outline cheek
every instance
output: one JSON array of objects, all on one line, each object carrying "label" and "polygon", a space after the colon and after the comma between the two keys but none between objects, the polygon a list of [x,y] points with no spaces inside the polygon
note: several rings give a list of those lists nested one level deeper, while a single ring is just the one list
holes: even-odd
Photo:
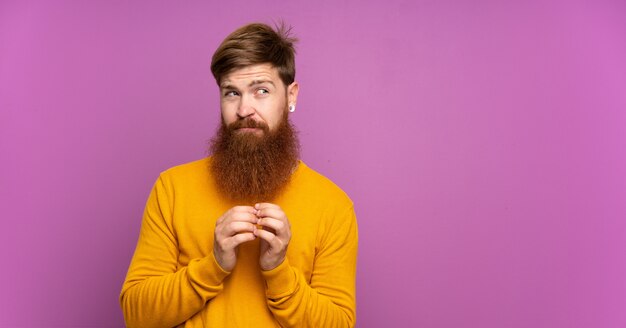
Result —
[{"label": "cheek", "polygon": [[285,111],[285,107],[279,102],[275,102],[277,103],[272,104],[272,107],[268,109],[265,113],[264,117],[267,123],[271,125],[271,126],[275,126],[279,123],[283,116]]},{"label": "cheek", "polygon": [[223,120],[234,120],[232,119],[236,117],[236,110],[234,110],[232,105],[221,103],[220,105],[220,109],[221,115]]}]

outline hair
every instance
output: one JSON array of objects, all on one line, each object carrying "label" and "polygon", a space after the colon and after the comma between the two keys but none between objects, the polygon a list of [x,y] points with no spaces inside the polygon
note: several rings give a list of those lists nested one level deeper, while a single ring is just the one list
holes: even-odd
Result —
[{"label": "hair", "polygon": [[[221,195],[235,202],[244,203],[248,202],[252,203],[274,201],[288,185],[294,169],[298,164],[300,149],[297,135],[297,131],[289,121],[285,114],[274,132],[270,130],[267,124],[248,118],[236,121],[228,126],[222,123],[215,137],[211,140],[210,149],[212,154],[210,166],[217,187]],[[264,134],[260,137],[250,133],[237,133],[237,129],[243,127],[254,127],[262,129]]]},{"label": "hair", "polygon": [[211,63],[211,71],[218,85],[223,77],[233,71],[251,65],[269,63],[276,68],[283,83],[287,86],[295,81],[295,52],[294,45],[298,40],[291,35],[291,27],[282,22],[273,29],[268,25],[260,23],[253,23],[240,27],[225,38],[213,55]]}]

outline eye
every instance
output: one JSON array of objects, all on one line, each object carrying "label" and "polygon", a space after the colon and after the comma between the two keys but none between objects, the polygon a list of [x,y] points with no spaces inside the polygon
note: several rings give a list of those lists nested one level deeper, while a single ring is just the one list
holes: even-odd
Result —
[{"label": "eye", "polygon": [[268,94],[269,94],[269,90],[264,88],[261,88],[257,90],[257,93],[261,95]]},{"label": "eye", "polygon": [[230,97],[237,96],[238,94],[237,92],[232,90],[229,90],[224,93],[225,98],[226,97]]}]

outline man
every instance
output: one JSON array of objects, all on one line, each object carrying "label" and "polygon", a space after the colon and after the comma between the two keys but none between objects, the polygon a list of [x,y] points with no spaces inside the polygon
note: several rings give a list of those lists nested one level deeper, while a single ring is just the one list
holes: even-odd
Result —
[{"label": "man", "polygon": [[295,110],[299,87],[295,80],[294,41],[285,27],[275,29],[263,24],[251,24],[240,28],[228,36],[213,55],[211,69],[219,87],[222,124],[211,143],[211,157],[169,169],[160,175],[147,202],[137,247],[121,292],[120,300],[127,326],[136,327],[348,327],[355,325],[355,280],[357,245],[357,226],[352,202],[338,187],[299,160],[299,145],[288,115]]}]

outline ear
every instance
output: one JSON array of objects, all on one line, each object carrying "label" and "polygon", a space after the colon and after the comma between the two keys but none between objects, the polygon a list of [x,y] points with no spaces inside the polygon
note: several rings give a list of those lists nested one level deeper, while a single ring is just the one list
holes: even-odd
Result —
[{"label": "ear", "polygon": [[287,89],[287,95],[288,101],[287,105],[296,105],[299,90],[299,86],[298,82],[295,81],[289,85]]}]

